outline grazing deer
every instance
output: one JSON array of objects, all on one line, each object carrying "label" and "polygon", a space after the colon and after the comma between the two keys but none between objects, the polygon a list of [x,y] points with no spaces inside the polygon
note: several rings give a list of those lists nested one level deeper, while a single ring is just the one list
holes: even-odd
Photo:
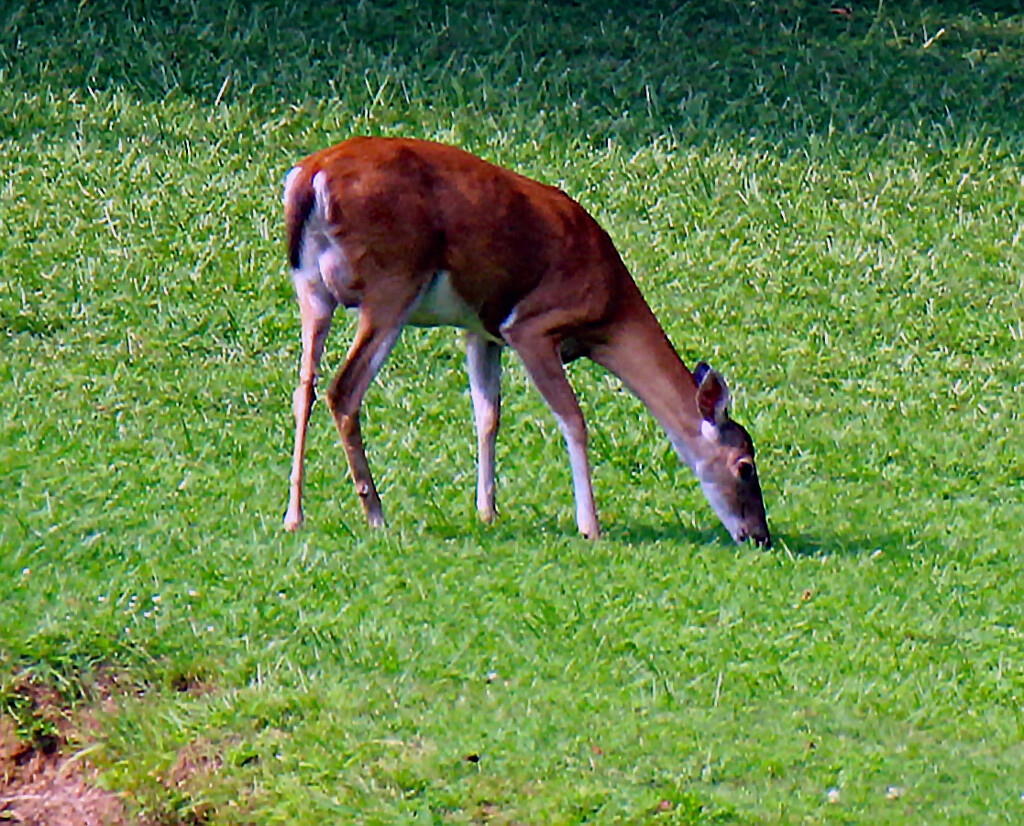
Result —
[{"label": "grazing deer", "polygon": [[659,421],[682,460],[694,470],[712,507],[737,543],[748,538],[768,547],[770,537],[749,434],[728,416],[729,392],[723,377],[702,362],[692,374],[681,361],[627,270],[608,235],[582,207],[558,189],[534,181],[449,146],[412,139],[357,137],[307,157],[288,173],[284,193],[288,251],[301,317],[302,352],[299,383],[293,397],[296,428],[286,528],[294,531],[302,522],[303,456],[319,363],[332,316],[338,305],[359,310],[357,330],[345,361],[328,388],[328,402],[369,524],[384,525],[382,505],[369,468],[360,432],[359,413],[365,393],[405,326],[450,325],[465,328],[469,379],[478,438],[477,509],[486,522],[495,516],[494,451],[499,422],[501,348],[511,346],[558,421],[568,447],[579,532],[593,539],[599,535],[582,413],[562,364],[585,355],[618,376]]}]

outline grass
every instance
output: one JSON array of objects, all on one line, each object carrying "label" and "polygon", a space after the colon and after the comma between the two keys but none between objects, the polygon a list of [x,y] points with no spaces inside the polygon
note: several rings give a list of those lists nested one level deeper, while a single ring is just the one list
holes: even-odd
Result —
[{"label": "grass", "polygon": [[[28,733],[37,725],[12,687],[27,675],[58,685],[70,702],[94,704],[102,674],[114,670],[133,686],[81,747],[143,816],[210,822],[673,822],[678,823],[1019,822],[1022,803],[1021,524],[1024,520],[1022,149],[1024,18],[1014,4],[883,3],[842,18],[820,2],[606,5],[357,3],[328,16],[318,4],[94,3],[15,4],[0,14],[0,389],[0,700]],[[498,524],[478,526],[473,515],[474,443],[462,356],[452,331],[408,331],[367,399],[364,429],[391,526],[381,534],[365,528],[325,411],[315,409],[308,464],[307,530],[282,534],[299,327],[281,244],[279,194],[284,172],[301,155],[356,133],[415,135],[449,141],[566,189],[607,227],[687,363],[708,357],[733,383],[738,417],[754,434],[776,546],[768,554],[732,545],[645,410],[596,367],[571,368],[591,429],[596,491],[607,537],[593,546],[573,536],[571,482],[557,427],[518,366],[507,356]],[[339,318],[325,358],[328,373],[342,359],[351,322]]]}]

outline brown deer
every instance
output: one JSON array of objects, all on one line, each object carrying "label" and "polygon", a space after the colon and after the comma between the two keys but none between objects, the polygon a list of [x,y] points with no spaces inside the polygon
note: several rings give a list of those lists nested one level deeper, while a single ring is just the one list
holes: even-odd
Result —
[{"label": "brown deer", "polygon": [[288,173],[284,194],[289,259],[301,314],[302,351],[299,383],[294,395],[296,434],[285,528],[295,530],[302,522],[303,455],[319,364],[332,316],[338,305],[358,310],[358,327],[346,360],[328,388],[328,402],[369,524],[384,525],[382,505],[369,468],[360,432],[359,413],[365,393],[405,326],[450,325],[465,328],[468,371],[478,439],[477,510],[486,522],[495,516],[494,451],[499,422],[501,349],[511,346],[558,421],[568,447],[580,533],[595,539],[599,534],[582,413],[562,364],[585,355],[618,376],[659,421],[682,460],[694,470],[712,507],[737,543],[748,538],[767,548],[770,538],[750,437],[728,414],[730,395],[723,377],[702,362],[692,374],[681,361],[624,265],[609,236],[583,208],[564,193],[446,145],[412,139],[357,137],[307,157]]}]

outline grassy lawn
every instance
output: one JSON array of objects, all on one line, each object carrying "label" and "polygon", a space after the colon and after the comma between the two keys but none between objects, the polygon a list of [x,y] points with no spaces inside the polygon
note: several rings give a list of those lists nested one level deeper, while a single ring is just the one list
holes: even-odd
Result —
[{"label": "grassy lawn", "polygon": [[[839,14],[828,2],[468,3],[224,3],[15,2],[0,9],[0,709],[33,749],[57,731],[65,754],[99,769],[99,784],[123,794],[129,817],[154,823],[1017,823],[1024,819],[1024,541],[1024,131],[1024,15],[1015,3],[870,3]],[[390,524],[384,533],[366,528],[324,405],[314,408],[307,464],[306,529],[284,534],[299,323],[283,249],[279,194],[285,173],[297,158],[356,133],[442,139],[566,190],[602,222],[688,365],[706,357],[731,380],[737,417],[753,434],[775,544],[769,552],[733,545],[652,418],[616,381],[589,363],[570,368],[588,420],[604,539],[594,545],[575,536],[568,462],[555,420],[507,353],[497,523],[474,519],[475,435],[458,334],[408,329],[364,406],[363,430]],[[343,359],[353,322],[339,314],[324,359],[328,376]],[[55,690],[73,731],[34,701],[28,685]]]}]

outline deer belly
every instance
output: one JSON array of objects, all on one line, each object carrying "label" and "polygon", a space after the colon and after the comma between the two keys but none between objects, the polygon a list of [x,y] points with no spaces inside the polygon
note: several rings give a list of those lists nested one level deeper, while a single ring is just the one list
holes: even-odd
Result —
[{"label": "deer belly", "polygon": [[439,271],[434,275],[414,306],[407,321],[410,325],[419,327],[450,326],[459,327],[484,336],[490,340],[496,340],[485,329],[478,315],[454,288],[448,271]]}]

